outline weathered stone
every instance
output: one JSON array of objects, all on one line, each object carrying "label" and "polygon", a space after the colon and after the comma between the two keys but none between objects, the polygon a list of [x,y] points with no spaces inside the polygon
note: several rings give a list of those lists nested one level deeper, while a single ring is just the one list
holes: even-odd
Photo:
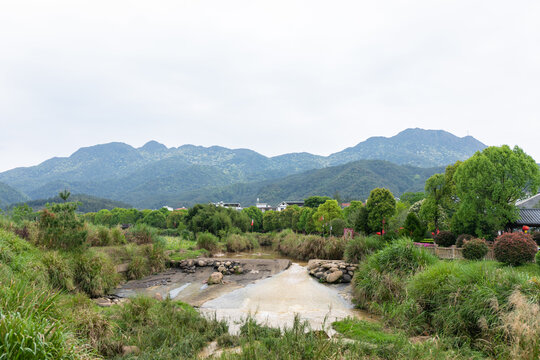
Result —
[{"label": "weathered stone", "polygon": [[159,293],[155,293],[154,298],[154,299],[162,301],[160,300],[163,300],[163,298],[161,294]]},{"label": "weathered stone", "polygon": [[316,274],[315,272],[315,277],[319,279],[323,277],[325,274],[322,272],[317,272]]},{"label": "weathered stone", "polygon": [[230,261],[227,261],[227,263],[226,261],[224,265],[227,267],[230,267],[232,263]]},{"label": "weathered stone", "polygon": [[332,273],[333,272],[339,271],[338,267],[333,267],[329,269]]},{"label": "weathered stone", "polygon": [[206,262],[203,260],[198,260],[197,262],[197,266],[202,267],[206,266]]},{"label": "weathered stone", "polygon": [[348,274],[351,276],[355,275],[354,274],[354,272],[352,271],[348,271]]},{"label": "weathered stone", "polygon": [[190,259],[188,261],[187,259],[186,266],[188,267],[192,267],[194,264],[194,260]]},{"label": "weathered stone", "polygon": [[217,270],[221,273],[225,272],[227,269],[224,265],[220,265]]},{"label": "weathered stone", "polygon": [[122,348],[122,355],[125,356],[133,354],[138,354],[140,351],[138,347],[136,346],[129,346],[123,345]]},{"label": "weathered stone", "polygon": [[344,274],[342,277],[342,282],[349,283],[351,281],[352,277],[348,274]]},{"label": "weathered stone", "polygon": [[221,263],[220,261],[215,261],[214,266],[218,267],[222,264]]},{"label": "weathered stone", "polygon": [[98,306],[103,307],[109,307],[113,305],[113,303],[107,298],[99,298],[94,300]]},{"label": "weathered stone", "polygon": [[327,275],[326,278],[326,282],[329,283],[334,283],[338,281],[339,279],[343,274],[340,270],[333,272],[332,273]]},{"label": "weathered stone", "polygon": [[333,263],[326,263],[321,266],[325,268],[325,269],[329,269],[335,266],[335,264]]},{"label": "weathered stone", "polygon": [[243,272],[243,268],[239,266],[235,267],[235,273],[238,274],[242,274]]},{"label": "weathered stone", "polygon": [[223,274],[220,272],[215,272],[211,274],[207,282],[208,285],[216,284],[220,284],[222,282],[223,278]]}]

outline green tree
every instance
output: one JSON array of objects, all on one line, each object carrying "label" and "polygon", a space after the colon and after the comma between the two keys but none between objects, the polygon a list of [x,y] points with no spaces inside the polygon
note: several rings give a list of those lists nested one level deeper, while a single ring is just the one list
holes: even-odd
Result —
[{"label": "green tree", "polygon": [[425,193],[423,192],[404,192],[400,197],[400,201],[408,205],[409,207],[418,201],[419,201],[425,198]]},{"label": "green tree", "polygon": [[184,218],[187,214],[187,210],[174,210],[176,211],[169,212],[169,213],[166,218],[166,224],[167,228],[172,229],[176,229],[180,226],[178,225],[184,224]]},{"label": "green tree", "polygon": [[317,208],[322,204],[324,204],[327,200],[331,200],[331,198],[327,196],[311,196],[304,200],[304,206],[316,209]]},{"label": "green tree", "polygon": [[492,239],[496,231],[504,228],[508,223],[516,220],[519,215],[514,203],[519,199],[524,198],[529,194],[536,193],[540,184],[540,169],[533,159],[517,146],[512,149],[506,145],[499,147],[489,147],[477,153],[460,165],[456,171],[454,177],[457,195],[460,201],[458,209],[452,220],[452,227],[455,233],[466,233]]},{"label": "green tree", "polygon": [[312,216],[316,230],[320,232],[328,230],[328,227],[331,220],[338,218],[342,218],[343,214],[341,208],[338,204],[336,200],[326,200],[323,204],[319,205],[316,212]]},{"label": "green tree", "polygon": [[390,190],[383,188],[374,188],[371,192],[366,203],[367,216],[367,220],[370,230],[373,232],[382,230],[383,226],[383,219],[386,223],[393,216],[396,210],[396,200]]},{"label": "green tree", "polygon": [[343,216],[346,222],[348,227],[354,227],[354,225],[358,216],[360,209],[364,206],[362,202],[354,200],[350,202],[350,206],[344,208],[343,211]]},{"label": "green tree", "polygon": [[443,201],[445,194],[444,190],[445,184],[445,175],[440,173],[432,176],[427,180],[425,186],[426,197],[422,205],[420,212],[421,216],[429,222],[433,229],[439,229],[440,225],[440,220],[444,215]]},{"label": "green tree", "polygon": [[253,218],[253,231],[261,231],[263,228],[263,215],[262,211],[258,208],[254,206],[250,206],[252,207],[245,208],[241,211],[243,212],[247,215],[250,220],[250,225]]},{"label": "green tree", "polygon": [[313,215],[316,211],[315,209],[308,207],[303,207],[301,210],[296,230],[299,231],[307,233],[311,233],[315,231],[315,226],[313,220]]},{"label": "green tree", "polygon": [[403,225],[404,231],[405,234],[415,240],[423,240],[426,230],[425,226],[414,212],[408,212],[407,216]]},{"label": "green tree", "polygon": [[11,217],[14,222],[19,223],[25,220],[34,220],[36,217],[36,213],[34,213],[33,209],[27,204],[23,204],[13,208],[11,212]]},{"label": "green tree", "polygon": [[159,228],[163,228],[163,229],[167,227],[167,219],[165,215],[162,211],[158,210],[154,210],[145,216],[142,220],[142,222],[153,227]]},{"label": "green tree", "polygon": [[270,210],[271,211],[266,211],[263,215],[263,228],[265,232],[273,231],[278,229],[279,223],[279,215],[277,212]]},{"label": "green tree", "polygon": [[66,188],[65,190],[64,190],[60,192],[59,193],[59,197],[65,202],[67,201],[71,194]]},{"label": "green tree", "polygon": [[66,203],[49,205],[41,211],[38,225],[39,229],[39,242],[46,247],[51,248],[73,249],[82,246],[86,240],[87,233],[84,229],[84,221],[78,218],[76,211],[79,203],[67,202]]}]

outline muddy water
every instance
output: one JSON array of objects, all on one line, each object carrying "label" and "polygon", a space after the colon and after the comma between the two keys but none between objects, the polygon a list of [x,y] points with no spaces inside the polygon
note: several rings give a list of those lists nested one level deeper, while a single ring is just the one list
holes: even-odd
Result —
[{"label": "muddy water", "polygon": [[219,319],[225,319],[229,321],[231,333],[239,332],[239,322],[250,314],[258,321],[274,327],[291,327],[295,314],[308,321],[313,330],[323,329],[332,334],[330,326],[332,322],[347,317],[356,317],[371,320],[369,315],[353,309],[352,303],[339,293],[350,293],[350,289],[342,285],[330,286],[321,284],[309,276],[306,268],[294,262],[288,269],[270,278],[261,280],[207,302],[202,305],[200,309],[201,313],[215,315]]}]

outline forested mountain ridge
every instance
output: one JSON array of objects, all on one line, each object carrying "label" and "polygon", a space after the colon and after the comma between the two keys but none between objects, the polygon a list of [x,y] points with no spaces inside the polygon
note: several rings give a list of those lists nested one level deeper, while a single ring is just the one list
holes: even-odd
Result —
[{"label": "forested mountain ridge", "polygon": [[313,195],[332,196],[338,193],[343,200],[366,200],[372,188],[381,187],[388,188],[397,196],[405,192],[423,191],[426,179],[437,172],[444,172],[444,167],[428,168],[422,168],[405,165],[397,165],[387,161],[375,160],[362,160],[341,165],[311,170],[298,174],[291,175],[280,179],[242,184],[235,184],[224,187],[217,187],[205,188],[185,193],[170,199],[175,203],[190,205],[209,202],[222,201],[239,202],[246,206],[253,204],[255,199],[259,198],[261,202],[276,204],[284,200],[301,200]]},{"label": "forested mountain ridge", "polygon": [[226,187],[234,184],[259,183],[275,180],[310,170],[320,169],[363,159],[387,160],[399,164],[429,167],[446,165],[470,157],[475,151],[483,149],[485,145],[471,137],[460,138],[441,130],[408,129],[390,138],[371,138],[352,147],[326,157],[307,153],[294,153],[271,157],[267,157],[249,149],[230,149],[218,146],[206,147],[190,145],[170,148],[153,140],[139,148],[117,142],[81,148],[67,158],[52,158],[36,166],[13,169],[0,174],[0,181],[27,195],[33,200],[54,196],[63,189],[68,189],[73,193],[81,193],[123,201],[139,206],[178,197],[183,194],[194,193],[201,189]]},{"label": "forested mountain ridge", "polygon": [[4,208],[9,204],[17,202],[21,202],[30,199],[26,195],[6,184],[0,182],[0,208]]}]

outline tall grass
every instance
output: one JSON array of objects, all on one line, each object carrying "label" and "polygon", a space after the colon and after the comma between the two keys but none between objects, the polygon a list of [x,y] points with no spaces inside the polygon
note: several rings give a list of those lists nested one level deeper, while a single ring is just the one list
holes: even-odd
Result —
[{"label": "tall grass", "polygon": [[384,240],[379,236],[355,236],[354,238],[349,240],[345,246],[344,255],[344,259],[348,262],[353,263],[357,263],[363,260],[370,254],[382,249],[386,244]]},{"label": "tall grass", "polygon": [[232,252],[238,252],[250,250],[254,249],[259,247],[259,244],[255,236],[251,234],[229,234],[226,239],[226,245],[227,251]]},{"label": "tall grass", "polygon": [[110,258],[105,254],[89,250],[76,255],[74,262],[74,279],[77,287],[92,297],[102,296],[108,294],[118,283],[120,279]]},{"label": "tall grass", "polygon": [[344,250],[345,248],[346,240],[340,237],[329,237],[325,238],[320,236],[296,234],[292,232],[283,232],[277,236],[277,239],[274,245],[279,252],[287,256],[301,260],[318,259],[342,259]]}]

